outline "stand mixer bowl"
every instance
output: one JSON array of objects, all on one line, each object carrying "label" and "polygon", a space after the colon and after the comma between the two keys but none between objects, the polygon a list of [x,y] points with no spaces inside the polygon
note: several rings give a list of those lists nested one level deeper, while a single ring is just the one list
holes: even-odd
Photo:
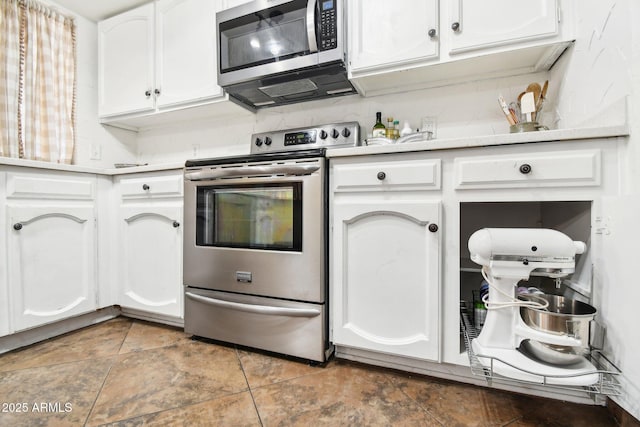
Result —
[{"label": "stand mixer bowl", "polygon": [[526,307],[520,307],[520,315],[526,325],[536,330],[555,335],[572,337],[580,341],[581,345],[577,346],[570,346],[554,345],[534,340],[526,340],[521,343],[523,350],[536,358],[551,364],[564,365],[573,364],[578,362],[589,353],[590,322],[596,314],[596,309],[589,304],[556,295],[544,294],[519,294],[518,299],[528,301],[542,302],[546,301],[549,306],[545,309]]}]

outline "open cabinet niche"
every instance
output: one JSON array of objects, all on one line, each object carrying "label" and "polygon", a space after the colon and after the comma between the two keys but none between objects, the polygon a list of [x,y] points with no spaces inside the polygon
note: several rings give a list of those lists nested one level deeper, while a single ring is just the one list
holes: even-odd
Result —
[{"label": "open cabinet niche", "polygon": [[[539,288],[546,293],[558,294],[590,303],[592,275],[590,247],[592,201],[554,201],[552,202],[465,202],[460,204],[460,301],[467,307],[469,314],[473,317],[474,298],[478,300],[478,292],[483,281],[480,266],[471,261],[468,246],[469,237],[476,231],[483,228],[550,228],[564,233],[574,240],[584,241],[587,245],[587,252],[576,257],[576,272],[562,281],[562,285],[557,289],[555,280],[543,277],[532,277],[527,281],[522,281],[519,286]],[[461,351],[464,351],[464,343],[461,342]]]}]

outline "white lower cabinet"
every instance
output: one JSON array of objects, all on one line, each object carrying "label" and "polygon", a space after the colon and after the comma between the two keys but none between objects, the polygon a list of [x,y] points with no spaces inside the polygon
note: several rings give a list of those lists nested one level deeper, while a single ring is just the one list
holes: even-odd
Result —
[{"label": "white lower cabinet", "polygon": [[7,173],[6,188],[5,220],[7,273],[7,295],[9,303],[8,327],[3,328],[3,333],[16,332],[95,310],[97,306],[97,254],[95,200],[96,179],[94,175],[58,173],[26,173],[21,171]]},{"label": "white lower cabinet", "polygon": [[182,289],[182,170],[176,171],[124,175],[115,179],[116,192],[120,201],[117,218],[117,279],[119,288],[117,300],[119,305],[125,309],[139,310],[154,317],[163,316],[183,318]]},{"label": "white lower cabinet", "polygon": [[9,207],[9,215],[12,231],[9,237],[8,261],[10,266],[9,281],[11,285],[14,330],[18,331],[90,311],[96,308],[95,231],[94,211],[92,207],[69,207],[61,206],[39,207],[15,207]]},{"label": "white lower cabinet", "polygon": [[119,220],[121,241],[118,263],[120,267],[120,282],[121,290],[119,300],[121,306],[182,318],[181,268],[182,238],[181,226],[182,208],[177,206],[121,207]]},{"label": "white lower cabinet", "polygon": [[332,165],[332,192],[331,271],[332,340],[335,345],[434,361],[440,361],[440,303],[441,201],[431,195],[439,186],[439,160],[379,160],[375,158],[361,161],[337,160]]}]

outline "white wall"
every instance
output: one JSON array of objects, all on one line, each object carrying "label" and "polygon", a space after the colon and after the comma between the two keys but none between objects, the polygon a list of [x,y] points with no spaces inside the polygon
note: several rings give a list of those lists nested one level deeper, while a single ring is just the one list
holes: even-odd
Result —
[{"label": "white wall", "polygon": [[[158,163],[194,158],[193,145],[199,146],[197,157],[221,156],[248,153],[251,133],[278,129],[282,129],[345,121],[358,121],[361,125],[364,138],[374,124],[376,111],[381,111],[384,118],[391,116],[402,122],[408,120],[413,129],[419,127],[423,116],[436,116],[438,121],[437,138],[498,134],[509,133],[509,126],[498,105],[497,97],[500,93],[507,99],[514,99],[533,81],[542,82],[549,77],[547,72],[538,74],[483,81],[405,93],[366,98],[355,95],[260,110],[255,116],[230,121],[226,118],[222,120],[208,119],[159,128],[142,132],[138,136],[139,161]],[[553,111],[543,114],[542,122],[553,124]],[[550,104],[555,98],[556,93],[552,85],[549,91]]]},{"label": "white wall", "polygon": [[640,289],[635,280],[637,273],[633,271],[636,264],[637,243],[640,239],[640,230],[635,219],[630,220],[631,227],[620,225],[622,218],[630,218],[625,212],[610,215],[612,208],[631,209],[629,203],[634,202],[636,207],[640,206],[638,187],[640,176],[640,123],[637,119],[640,100],[640,32],[637,27],[640,16],[640,2],[633,0],[600,0],[581,3],[577,10],[577,35],[575,45],[569,53],[562,58],[550,74],[552,80],[560,82],[557,110],[559,127],[593,126],[599,124],[617,124],[627,118],[632,136],[621,140],[619,156],[619,181],[621,192],[626,197],[624,202],[602,201],[603,217],[607,218],[610,235],[602,235],[601,240],[605,250],[594,266],[594,304],[599,310],[599,320],[607,327],[606,352],[621,370],[622,396],[613,398],[627,411],[640,419],[640,367],[637,362],[640,351],[637,329],[637,304],[640,299]]}]

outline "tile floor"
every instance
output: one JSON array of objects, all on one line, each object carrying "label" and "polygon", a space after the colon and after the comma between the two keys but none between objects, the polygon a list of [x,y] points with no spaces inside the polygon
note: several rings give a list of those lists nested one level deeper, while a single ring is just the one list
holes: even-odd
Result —
[{"label": "tile floor", "polygon": [[306,426],[590,426],[614,426],[615,422],[606,408],[529,397],[334,360],[323,367],[309,366],[303,363],[194,340],[177,329],[121,317],[0,356],[0,426],[97,426],[101,425],[268,426],[283,425]]}]

